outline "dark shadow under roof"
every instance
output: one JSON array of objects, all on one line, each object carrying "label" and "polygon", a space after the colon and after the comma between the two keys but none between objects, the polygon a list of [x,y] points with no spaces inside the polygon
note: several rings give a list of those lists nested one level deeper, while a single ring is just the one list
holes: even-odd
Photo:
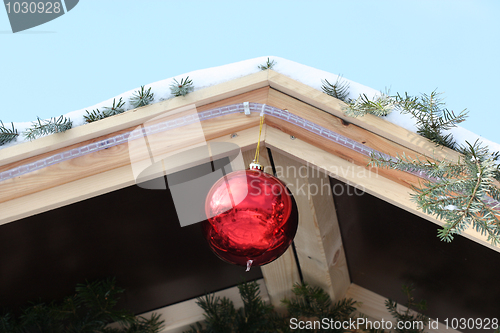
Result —
[{"label": "dark shadow under roof", "polygon": [[415,300],[426,299],[429,309],[425,314],[442,322],[446,318],[497,318],[500,311],[500,303],[498,299],[500,292],[500,254],[462,236],[458,236],[450,243],[440,241],[437,236],[438,226],[373,196],[358,190],[335,179],[331,179],[335,202],[350,274],[352,282],[381,295],[405,304],[406,300],[401,290],[403,284],[413,283],[415,290]]}]

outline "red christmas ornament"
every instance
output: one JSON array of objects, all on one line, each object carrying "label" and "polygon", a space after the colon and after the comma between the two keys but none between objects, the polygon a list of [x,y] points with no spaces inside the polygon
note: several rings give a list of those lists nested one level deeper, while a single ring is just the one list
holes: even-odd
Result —
[{"label": "red christmas ornament", "polygon": [[224,261],[234,264],[246,266],[248,271],[252,265],[264,265],[274,260],[284,253],[294,238],[298,224],[298,215],[296,206],[292,196],[281,181],[274,177],[259,170],[243,170],[233,172],[218,180],[209,191],[205,204],[205,209],[208,219],[202,223],[204,235],[214,253]]}]

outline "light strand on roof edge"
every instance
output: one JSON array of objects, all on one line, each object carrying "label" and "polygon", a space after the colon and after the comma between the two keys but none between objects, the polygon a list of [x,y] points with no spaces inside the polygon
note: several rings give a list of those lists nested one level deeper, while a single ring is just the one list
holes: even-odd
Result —
[{"label": "light strand on roof edge", "polygon": [[[212,109],[200,112],[197,116],[193,115],[189,115],[171,120],[144,127],[76,148],[49,156],[40,160],[5,171],[0,173],[0,182],[20,176],[52,165],[106,149],[146,136],[162,132],[198,122],[231,114],[238,113],[248,113],[248,108],[250,112],[262,114],[280,119],[300,127],[308,131],[349,149],[370,157],[375,154],[390,160],[396,161],[396,158],[366,146],[358,142],[314,123],[289,112],[288,110],[284,110],[264,104],[246,102]],[[428,180],[431,180],[426,173],[422,171],[405,171],[409,173]],[[486,201],[492,206],[500,205],[496,200],[488,197]]]}]

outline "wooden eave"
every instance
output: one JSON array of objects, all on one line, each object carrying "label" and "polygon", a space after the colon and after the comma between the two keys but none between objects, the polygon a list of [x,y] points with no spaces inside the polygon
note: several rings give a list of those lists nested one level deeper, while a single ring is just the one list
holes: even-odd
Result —
[{"label": "wooden eave", "polygon": [[[371,115],[355,118],[345,116],[342,111],[343,102],[279,73],[269,70],[263,71],[191,93],[184,97],[179,97],[143,107],[57,134],[48,136],[1,150],[0,157],[0,172],[35,161],[58,151],[64,151],[128,131],[159,115],[181,115],[196,108],[197,112],[244,102],[266,104],[292,113],[367,146],[393,156],[404,154],[421,158],[457,160],[459,156],[457,152],[440,147],[420,136],[385,120]],[[57,164],[0,183],[0,225],[135,184],[126,143],[114,147]],[[410,199],[410,185],[418,185],[419,177],[399,171],[367,168],[368,157],[327,140],[302,128],[272,117],[266,117],[260,143],[272,151],[274,164],[285,166],[293,164],[321,170],[324,174],[361,188],[366,192],[441,226],[441,221],[420,211]],[[302,220],[296,240],[298,256],[305,280],[325,288],[334,299],[356,294],[359,298],[376,299],[373,304],[366,301],[365,313],[377,317],[383,305],[381,300],[360,287],[351,286],[333,201],[330,197],[298,197],[297,202]],[[259,119],[258,114],[248,116],[238,113],[203,121],[201,125],[207,142],[230,142],[240,146],[246,161],[250,161],[257,143]],[[296,261],[290,249],[280,259],[262,268],[270,300],[277,306],[284,295],[288,297],[292,284],[300,280]],[[484,237],[469,228],[463,236],[499,252],[500,248],[491,246]],[[186,140],[185,149],[200,143],[188,141],[189,132],[185,132],[178,140]],[[261,153],[264,162],[268,157],[264,149]],[[314,182],[314,179],[301,179],[300,182]],[[180,166],[187,161],[179,161]]]},{"label": "wooden eave", "polygon": [[[64,133],[48,136],[1,150],[0,172],[34,161],[44,156],[112,136],[131,129],[158,115],[172,113],[195,106],[198,112],[246,101],[270,105],[288,111],[370,147],[394,156],[404,153],[410,156],[456,161],[460,154],[447,148],[438,147],[427,139],[378,117],[370,115],[354,118],[345,116],[342,111],[343,102],[279,73],[269,70],[260,72],[194,92],[184,97],[175,98],[129,111],[119,115],[72,129]],[[2,182],[0,195],[1,223],[6,223],[109,191],[133,184],[134,180],[127,175],[128,158],[126,147],[115,147],[90,158],[86,161],[69,161]],[[409,186],[418,184],[419,179],[413,175],[393,170],[366,168],[368,158],[356,152],[330,142],[301,128],[276,118],[266,117],[266,129],[261,139],[265,144],[299,160],[315,166],[343,181],[364,187],[367,192],[435,223],[441,226],[442,222],[416,209],[415,204],[409,200]],[[257,139],[255,134],[259,117],[236,114],[202,122],[207,141],[224,141],[236,143],[244,150],[255,147]],[[466,237],[499,251],[499,247],[493,247],[477,232],[467,229]],[[330,164],[356,171],[336,174]],[[290,134],[298,139],[290,142]],[[110,179],[104,183],[101,178]],[[239,135],[230,137],[234,132]],[[365,178],[359,178],[364,172]]]}]

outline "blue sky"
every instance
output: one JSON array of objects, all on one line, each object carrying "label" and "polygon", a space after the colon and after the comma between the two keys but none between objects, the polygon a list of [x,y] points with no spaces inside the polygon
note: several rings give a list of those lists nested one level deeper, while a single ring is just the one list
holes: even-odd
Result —
[{"label": "blue sky", "polygon": [[257,1],[235,0],[231,1],[109,0],[81,0],[75,8],[60,18],[23,32],[12,34],[6,12],[0,9],[0,100],[0,118],[4,123],[35,120],[37,116],[47,118],[90,106],[136,87],[194,70],[217,66],[261,56],[274,55],[337,74],[379,90],[390,88],[392,92],[429,93],[435,89],[443,92],[448,108],[459,112],[466,107],[471,113],[463,126],[495,142],[500,142],[499,110],[495,100],[499,88],[500,68],[500,1],[491,0],[325,1]]}]

